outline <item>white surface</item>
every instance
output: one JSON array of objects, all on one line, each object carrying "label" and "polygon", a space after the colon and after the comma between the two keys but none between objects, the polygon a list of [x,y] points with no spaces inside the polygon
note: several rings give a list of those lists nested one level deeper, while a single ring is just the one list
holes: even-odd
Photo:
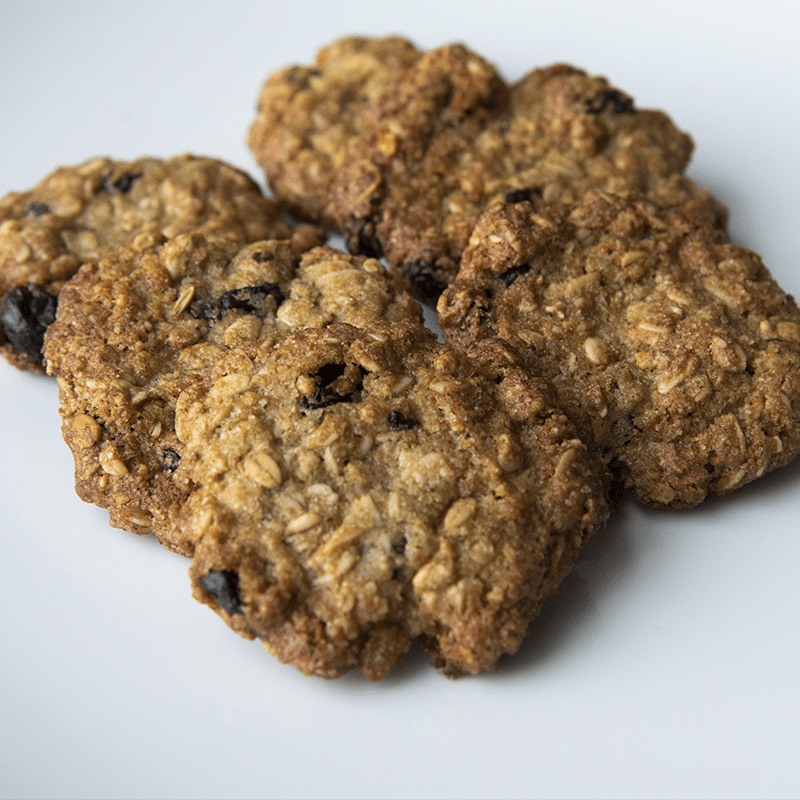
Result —
[{"label": "white surface", "polygon": [[[439,676],[417,650],[391,678],[373,686],[354,674],[332,683],[306,678],[230,632],[213,613],[191,600],[185,562],[148,540],[108,528],[106,513],[81,503],[72,492],[72,459],[60,438],[55,385],[0,364],[0,522],[3,555],[0,600],[0,791],[3,797],[466,797],[797,797],[800,793],[800,643],[797,620],[800,607],[800,463],[689,513],[655,513],[628,502],[532,628],[522,650],[491,675],[451,683]],[[797,254],[800,3],[514,2],[225,2],[0,2],[0,8],[0,194],[34,185],[55,166],[104,153],[123,159],[191,151],[218,156],[258,174],[243,141],[260,84],[269,72],[290,62],[309,62],[317,48],[340,35],[402,33],[428,48],[459,38],[492,60],[510,80],[533,67],[564,59],[606,75],[644,106],[663,107],[697,140],[691,175],[730,205],[734,240],[758,251],[786,290],[800,294]]]}]

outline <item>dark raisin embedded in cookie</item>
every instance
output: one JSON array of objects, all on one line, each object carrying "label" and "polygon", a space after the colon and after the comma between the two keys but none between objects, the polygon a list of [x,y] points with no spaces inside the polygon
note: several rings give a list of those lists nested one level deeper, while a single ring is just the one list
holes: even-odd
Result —
[{"label": "dark raisin embedded in cookie", "polygon": [[136,180],[142,177],[143,172],[124,172],[115,178],[113,173],[109,173],[104,180],[104,189],[109,192],[117,192],[123,194],[127,194],[132,188]]},{"label": "dark raisin embedded in cookie", "polygon": [[585,101],[586,113],[591,114],[599,114],[607,110],[614,114],[634,114],[636,111],[633,99],[616,89],[604,89]]},{"label": "dark raisin embedded in cookie", "polygon": [[524,263],[522,264],[511,267],[496,277],[506,286],[509,286],[520,277],[528,274],[531,269],[531,263]]},{"label": "dark raisin embedded in cookie", "polygon": [[39,217],[52,211],[51,207],[47,204],[42,202],[32,201],[25,211],[25,216],[34,217]]},{"label": "dark raisin embedded in cookie", "polygon": [[238,576],[235,571],[227,570],[212,570],[208,574],[198,577],[198,585],[210,595],[220,608],[230,615],[241,614],[243,609],[238,594]]},{"label": "dark raisin embedded in cookie", "polygon": [[162,452],[163,466],[162,468],[164,473],[171,474],[177,470],[181,456],[174,450],[170,449],[164,449]]},{"label": "dark raisin embedded in cookie", "polygon": [[250,286],[230,290],[222,295],[217,303],[221,318],[224,319],[225,313],[233,309],[238,309],[250,314],[264,315],[269,312],[268,299],[272,298],[272,310],[280,306],[285,298],[277,284],[264,284],[257,286]]},{"label": "dark raisin embedded in cookie", "polygon": [[363,388],[363,378],[366,372],[363,368],[345,364],[329,363],[321,366],[312,376],[315,380],[314,394],[310,396],[302,396],[297,400],[301,408],[313,410],[324,408],[341,403],[351,403],[357,401],[358,394]]},{"label": "dark raisin embedded in cookie", "polygon": [[387,421],[390,426],[399,430],[411,430],[417,427],[421,424],[420,421],[414,418],[406,416],[398,410],[392,409],[387,416]]},{"label": "dark raisin embedded in cookie", "polygon": [[57,304],[57,298],[42,287],[33,285],[22,287],[16,287],[4,295],[0,301],[0,344],[4,340],[18,354],[26,356],[33,361],[41,362],[45,331],[50,324],[55,321]]},{"label": "dark raisin embedded in cookie", "polygon": [[347,242],[348,248],[351,252],[380,259],[383,255],[383,248],[377,236],[377,226],[375,220],[352,220],[345,223],[343,227],[343,231]]},{"label": "dark raisin embedded in cookie", "polygon": [[438,271],[435,265],[430,261],[422,259],[418,259],[409,263],[406,267],[406,273],[411,283],[418,295],[428,299],[437,298],[445,288],[446,284],[437,277]]}]

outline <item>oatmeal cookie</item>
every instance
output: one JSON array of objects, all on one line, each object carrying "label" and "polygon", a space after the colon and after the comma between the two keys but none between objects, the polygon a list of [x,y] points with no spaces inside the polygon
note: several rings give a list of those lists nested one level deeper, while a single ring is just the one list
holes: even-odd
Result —
[{"label": "oatmeal cookie", "polygon": [[76,166],[58,168],[31,191],[10,193],[0,200],[0,352],[17,367],[42,371],[41,348],[45,329],[54,319],[59,290],[84,262],[97,260],[133,242],[143,246],[154,243],[159,236],[171,237],[198,228],[209,238],[228,238],[244,243],[290,235],[275,200],[266,198],[252,179],[240,170],[213,158],[184,155],[169,159],[144,158],[126,162],[97,157]]},{"label": "oatmeal cookie", "polygon": [[435,666],[451,677],[493,669],[500,655],[514,653],[541,604],[573,566],[589,536],[601,527],[608,513],[603,476],[565,416],[551,404],[549,385],[523,370],[511,348],[501,340],[481,341],[471,358],[439,342],[433,334],[412,320],[358,330],[346,325],[297,332],[275,345],[244,346],[225,355],[205,382],[193,385],[179,397],[175,426],[186,467],[183,477],[195,487],[184,507],[184,524],[196,548],[190,573],[196,598],[212,607],[238,634],[261,639],[271,653],[305,673],[331,678],[358,667],[371,681],[382,677],[403,658],[414,638],[421,637]]},{"label": "oatmeal cookie", "polygon": [[728,242],[720,233],[675,210],[665,212],[642,198],[598,194],[575,206],[555,205],[542,210],[529,201],[495,203],[481,218],[465,252],[458,278],[439,299],[440,320],[446,341],[468,349],[485,337],[501,336],[519,349],[533,372],[551,379],[562,407],[617,475],[645,502],[658,507],[694,506],[710,494],[724,494],[790,461],[800,449],[800,313],[794,300],[779,287],[757,254]]},{"label": "oatmeal cookie", "polygon": [[[416,56],[404,70],[365,64],[354,78],[346,71],[334,69],[339,85],[335,103],[324,94],[327,72],[308,80],[308,88],[299,93],[286,89],[289,73],[281,73],[269,82],[254,129],[291,142],[292,147],[274,148],[266,173],[277,194],[300,207],[304,193],[314,199],[303,211],[309,219],[335,222],[353,252],[386,257],[391,268],[407,279],[418,296],[433,303],[455,274],[475,222],[491,200],[525,196],[536,203],[575,202],[592,190],[637,191],[664,207],[682,206],[705,221],[724,228],[727,213],[724,207],[683,175],[693,148],[692,140],[661,111],[638,109],[632,98],[605,80],[563,63],[533,70],[510,86],[489,62],[460,44],[451,44]],[[368,76],[373,76],[372,92],[361,90]],[[328,113],[316,114],[321,104],[330,102]],[[250,136],[257,158],[264,151]],[[325,133],[332,119],[336,135]],[[337,106],[344,121],[338,123]]]},{"label": "oatmeal cookie", "polygon": [[264,170],[270,184],[292,211],[301,217],[326,223],[332,227],[336,223],[327,211],[330,188],[335,172],[347,162],[360,137],[360,112],[362,107],[381,95],[402,70],[414,63],[423,54],[410,41],[399,37],[378,38],[346,37],[320,50],[312,66],[293,65],[276,72],[267,79],[260,91],[257,115],[248,132],[248,145]]},{"label": "oatmeal cookie", "polygon": [[48,370],[58,378],[63,435],[75,459],[76,490],[82,499],[108,509],[112,525],[141,533],[154,532],[171,550],[189,553],[181,525],[174,522],[184,495],[175,478],[182,472],[182,448],[173,431],[176,397],[230,348],[255,339],[271,342],[296,329],[345,321],[360,326],[378,319],[420,318],[419,306],[404,292],[397,289],[378,260],[341,254],[327,246],[308,247],[307,237],[299,227],[293,240],[260,241],[243,247],[237,242],[210,240],[198,232],[182,234],[148,249],[129,246],[100,261],[87,263],[62,290],[56,319],[44,338]]}]

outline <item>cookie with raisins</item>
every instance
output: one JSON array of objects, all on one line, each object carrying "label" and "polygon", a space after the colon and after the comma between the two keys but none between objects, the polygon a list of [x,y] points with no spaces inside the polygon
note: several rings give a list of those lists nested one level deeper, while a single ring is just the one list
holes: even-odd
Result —
[{"label": "cookie with raisins", "polygon": [[697,505],[709,494],[723,495],[792,460],[800,449],[800,312],[793,298],[780,288],[757,254],[728,242],[720,233],[675,210],[665,211],[641,198],[597,194],[574,206],[557,204],[541,210],[529,201],[495,204],[479,219],[456,279],[439,300],[440,321],[446,340],[467,350],[486,337],[501,336],[518,348],[533,372],[551,379],[562,407],[612,470],[642,501],[661,508]]},{"label": "cookie with raisins", "polygon": [[481,341],[471,358],[445,345],[418,323],[407,320],[357,329],[344,324],[295,332],[276,344],[260,343],[231,350],[206,377],[183,392],[176,407],[175,430],[181,448],[183,479],[192,486],[183,509],[183,524],[195,551],[190,573],[196,598],[212,607],[239,635],[260,639],[275,656],[306,674],[334,678],[354,668],[376,681],[403,659],[413,639],[421,638],[434,665],[450,678],[494,668],[501,655],[516,652],[531,620],[576,562],[589,536],[601,528],[608,514],[603,469],[596,464],[565,415],[553,405],[548,384],[525,371],[509,346],[499,340]]},{"label": "cookie with raisins", "polygon": [[377,260],[340,253],[326,246],[309,247],[308,232],[300,225],[293,240],[269,240],[248,244],[207,238],[199,232],[181,234],[150,248],[128,246],[97,262],[87,262],[61,291],[56,321],[46,330],[44,350],[49,372],[58,378],[63,435],[75,459],[76,490],[82,499],[108,509],[112,525],[140,533],[154,532],[167,547],[183,553],[191,552],[180,523],[180,507],[186,490],[178,484],[184,467],[183,449],[174,432],[175,404],[180,393],[230,349],[255,340],[271,342],[296,329],[345,321],[360,326],[378,319],[420,318],[420,309],[408,294],[398,288]]},{"label": "cookie with raisins", "polygon": [[184,155],[169,159],[143,158],[133,161],[114,161],[108,158],[95,158],[75,166],[58,168],[31,191],[11,193],[0,199],[0,350],[12,365],[43,372],[41,350],[44,332],[54,318],[59,290],[84,262],[97,260],[133,242],[142,246],[195,229],[201,229],[207,237],[230,239],[244,243],[290,235],[275,200],[267,198],[247,174],[217,159]]},{"label": "cookie with raisins", "polygon": [[[434,304],[441,291],[454,277],[475,222],[491,200],[524,198],[537,204],[577,201],[591,191],[637,191],[663,207],[685,206],[687,212],[721,228],[725,226],[726,209],[684,175],[694,143],[664,112],[637,108],[632,98],[605,80],[563,63],[533,70],[514,84],[507,83],[491,63],[462,45],[452,44],[423,53],[408,49],[410,64],[401,70],[396,59],[388,67],[362,57],[357,70],[349,66],[359,56],[337,43],[322,51],[314,70],[305,70],[302,91],[289,81],[297,73],[283,71],[267,81],[249,143],[277,194],[303,211],[307,218],[335,225],[345,235],[350,251],[385,257],[419,297]],[[326,92],[331,81],[337,84],[336,103]],[[283,147],[266,146],[279,138]],[[341,106],[341,118],[332,112]]]}]

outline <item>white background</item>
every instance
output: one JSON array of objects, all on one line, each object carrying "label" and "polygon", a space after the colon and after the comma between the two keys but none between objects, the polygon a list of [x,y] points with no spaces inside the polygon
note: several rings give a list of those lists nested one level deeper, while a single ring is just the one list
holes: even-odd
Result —
[{"label": "white background", "polygon": [[[790,798],[800,796],[800,638],[800,461],[727,497],[688,512],[657,513],[627,502],[532,628],[522,648],[493,674],[452,683],[435,672],[417,649],[394,675],[374,685],[354,673],[332,683],[303,676],[231,633],[213,613],[191,600],[185,561],[146,539],[108,528],[106,512],[80,503],[72,489],[72,460],[60,437],[54,383],[16,371],[3,363],[0,372],[0,792],[6,798],[420,797]],[[55,167],[103,154],[122,159],[187,151],[222,157],[258,175],[244,142],[260,84],[271,71],[290,63],[309,63],[318,48],[340,35],[402,33],[428,48],[459,39],[492,60],[509,80],[554,61],[568,61],[608,77],[644,107],[663,107],[697,142],[690,174],[730,206],[733,240],[759,252],[787,292],[800,293],[797,250],[800,120],[800,2],[447,2],[307,2],[41,2],[0,0],[0,194],[30,188]]]}]

